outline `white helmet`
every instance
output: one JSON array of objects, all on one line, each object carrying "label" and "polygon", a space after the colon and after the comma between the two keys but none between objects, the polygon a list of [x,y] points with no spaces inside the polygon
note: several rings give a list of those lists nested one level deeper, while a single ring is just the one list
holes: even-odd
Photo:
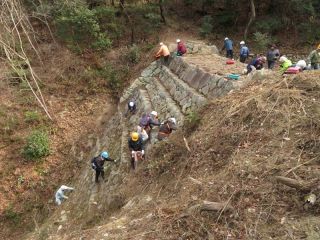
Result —
[{"label": "white helmet", "polygon": [[241,40],[240,45],[244,45],[245,43],[246,42],[242,41]]},{"label": "white helmet", "polygon": [[286,56],[281,56],[279,60],[280,62],[284,62],[288,60]]},{"label": "white helmet", "polygon": [[228,40],[230,38],[226,37],[225,38],[224,40]]},{"label": "white helmet", "polygon": [[132,107],[134,106],[134,102],[130,101],[132,102],[129,102],[129,106]]},{"label": "white helmet", "polygon": [[160,46],[163,46],[164,45],[163,42],[160,42]]},{"label": "white helmet", "polygon": [[158,113],[155,111],[153,111],[149,114],[156,116],[157,118]]},{"label": "white helmet", "polygon": [[176,125],[176,119],[174,118],[169,118],[168,120],[174,124]]},{"label": "white helmet", "polygon": [[179,39],[177,39],[176,42],[178,43],[182,40]]}]

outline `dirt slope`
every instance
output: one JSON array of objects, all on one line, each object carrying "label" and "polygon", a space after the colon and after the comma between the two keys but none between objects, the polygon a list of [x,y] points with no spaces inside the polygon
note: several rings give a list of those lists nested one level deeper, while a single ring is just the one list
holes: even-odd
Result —
[{"label": "dirt slope", "polygon": [[[46,227],[28,239],[42,239],[43,235],[50,239],[269,239],[319,239],[320,206],[318,199],[314,205],[304,204],[304,197],[311,192],[318,196],[320,192],[319,185],[320,133],[320,114],[319,103],[320,97],[319,72],[308,72],[295,76],[282,79],[278,78],[265,80],[263,84],[253,84],[246,89],[212,102],[199,113],[200,121],[193,117],[183,129],[170,137],[169,141],[158,143],[148,154],[147,161],[140,165],[140,169],[135,173],[129,173],[107,196],[116,194],[118,199],[112,199],[118,204],[106,204],[96,216],[89,213],[91,222],[83,225],[84,219],[68,219],[64,224],[67,228],[59,226],[59,220],[67,211],[72,215],[81,215],[81,208],[74,207],[75,199],[58,212],[47,222]],[[284,176],[305,183],[312,183],[306,188],[297,189],[289,187],[276,181],[276,176]],[[222,211],[200,211],[202,201],[219,202]],[[77,197],[78,204],[83,204],[87,195],[82,198]],[[191,152],[187,151],[183,136],[185,136]],[[100,190],[108,188],[102,184]]]}]

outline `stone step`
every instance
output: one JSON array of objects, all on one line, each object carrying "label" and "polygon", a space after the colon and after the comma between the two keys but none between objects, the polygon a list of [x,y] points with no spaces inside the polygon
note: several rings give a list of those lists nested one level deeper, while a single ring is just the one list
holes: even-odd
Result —
[{"label": "stone step", "polygon": [[159,114],[159,118],[162,120],[166,119],[170,117],[174,117],[177,121],[177,125],[181,126],[182,125],[183,125],[184,118],[184,114],[183,114],[181,109],[177,104],[172,98],[171,96],[165,88],[160,82],[157,78],[153,77],[150,83],[146,85],[146,90],[147,88],[150,98],[150,99],[154,108],[158,113]]},{"label": "stone step", "polygon": [[239,88],[241,80],[237,81],[230,80],[226,79],[224,75],[213,74],[205,71],[196,66],[189,63],[184,58],[176,57],[172,59],[169,65],[169,69],[183,81],[191,87],[195,89],[200,93],[209,98],[214,98],[219,97],[226,94],[232,90]]},{"label": "stone step", "polygon": [[207,101],[206,97],[199,93],[185,82],[178,78],[175,74],[171,72],[169,68],[162,66],[162,67],[161,71],[159,75],[159,79],[162,84],[168,91],[174,100],[181,106],[182,110],[183,113],[187,113],[189,110],[193,111],[200,107],[204,106],[207,102]]}]

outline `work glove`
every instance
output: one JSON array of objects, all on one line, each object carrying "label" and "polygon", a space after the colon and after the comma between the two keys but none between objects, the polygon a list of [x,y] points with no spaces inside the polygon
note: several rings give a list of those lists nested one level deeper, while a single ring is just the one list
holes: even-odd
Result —
[{"label": "work glove", "polygon": [[94,163],[92,163],[92,169],[95,170],[96,170],[96,167]]},{"label": "work glove", "polygon": [[142,155],[144,155],[144,150],[140,151],[142,152]]}]

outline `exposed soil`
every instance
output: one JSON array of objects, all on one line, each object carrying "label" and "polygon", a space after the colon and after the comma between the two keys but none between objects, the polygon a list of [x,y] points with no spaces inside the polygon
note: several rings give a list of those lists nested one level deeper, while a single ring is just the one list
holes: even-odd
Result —
[{"label": "exposed soil", "polygon": [[[49,120],[36,102],[31,92],[26,88],[21,87],[21,84],[12,84],[12,80],[7,78],[10,71],[9,67],[1,66],[1,110],[2,114],[1,123],[3,137],[0,141],[0,186],[0,193],[1,239],[9,235],[14,240],[16,234],[27,229],[33,226],[35,222],[41,222],[46,215],[50,212],[53,206],[52,202],[54,193],[60,184],[66,184],[77,174],[77,170],[81,166],[76,157],[81,151],[86,154],[88,138],[98,132],[98,124],[105,113],[112,111],[112,101],[106,90],[97,90],[81,79],[82,73],[85,69],[85,64],[81,59],[59,45],[50,43],[39,45],[39,52],[43,57],[42,62],[34,60],[35,70],[40,77],[43,85],[42,90],[48,105],[50,114],[54,117],[53,123]],[[35,164],[22,158],[21,154],[26,138],[33,129],[45,129],[49,134],[51,154]],[[37,111],[40,117],[36,122],[25,122],[25,111]],[[6,130],[5,126],[11,123],[10,128]],[[15,231],[11,229],[14,225]]]},{"label": "exposed soil", "polygon": [[[133,196],[133,204],[124,210],[107,225],[100,227],[99,233],[109,233],[109,239],[147,239],[269,239],[319,239],[320,231],[317,223],[320,219],[320,206],[318,201],[313,205],[304,205],[304,198],[310,191],[317,195],[319,194],[320,145],[319,110],[319,73],[308,73],[286,79],[269,79],[262,85],[254,85],[240,92],[212,102],[207,108],[199,113],[202,118],[201,123],[188,139],[191,152],[187,152],[183,140],[183,135],[189,131],[179,133],[171,138],[168,142],[160,144],[153,148],[147,163],[127,184],[125,191],[127,196]],[[234,208],[230,211],[214,212],[216,211],[188,212],[189,208],[206,200],[212,202],[221,202],[225,207],[227,203]],[[305,192],[276,182],[275,176],[285,176],[296,180],[308,182],[316,181],[312,188]],[[113,222],[127,230],[120,232],[109,226]]]}]

